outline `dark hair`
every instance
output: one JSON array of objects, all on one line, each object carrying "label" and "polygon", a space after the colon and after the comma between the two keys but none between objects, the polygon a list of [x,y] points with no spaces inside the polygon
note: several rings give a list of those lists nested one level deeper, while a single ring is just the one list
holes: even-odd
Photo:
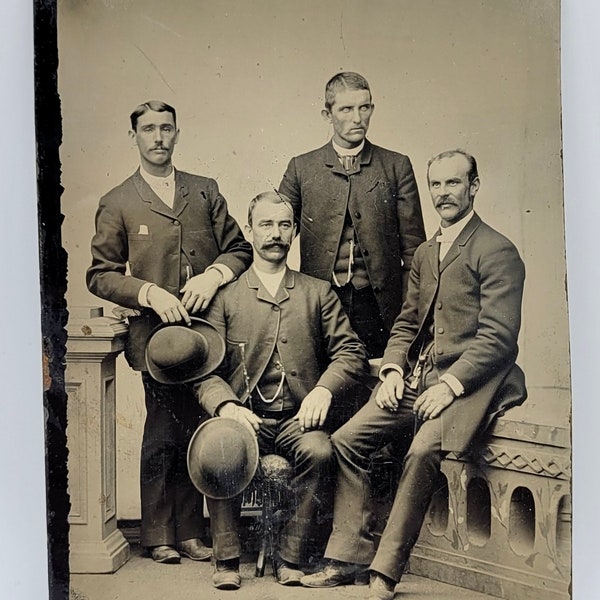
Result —
[{"label": "dark hair", "polygon": [[150,110],[157,112],[168,112],[172,114],[174,123],[176,127],[176,112],[174,108],[166,103],[161,101],[152,100],[139,105],[130,115],[131,126],[133,131],[136,131],[138,118]]},{"label": "dark hair", "polygon": [[325,106],[327,110],[330,110],[334,103],[336,95],[340,92],[347,90],[367,90],[371,95],[371,91],[367,81],[364,77],[357,73],[353,72],[342,72],[333,76],[327,83],[325,89]]},{"label": "dark hair", "polygon": [[475,179],[479,177],[478,172],[477,164],[475,159],[472,155],[461,149],[453,149],[438,154],[430,159],[427,164],[427,179],[429,184],[429,171],[431,164],[445,158],[450,158],[457,155],[461,155],[466,158],[469,163],[468,180],[471,184]]},{"label": "dark hair", "polygon": [[248,214],[247,218],[249,226],[252,226],[252,214],[257,203],[264,201],[268,201],[274,204],[278,204],[283,203],[289,208],[292,213],[292,221],[293,219],[294,211],[290,199],[286,196],[274,190],[265,192],[259,194],[250,201],[248,209]]}]

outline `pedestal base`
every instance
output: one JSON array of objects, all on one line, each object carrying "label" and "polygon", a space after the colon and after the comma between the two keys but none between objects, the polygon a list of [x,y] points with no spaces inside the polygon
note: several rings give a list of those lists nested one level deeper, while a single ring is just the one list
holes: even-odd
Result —
[{"label": "pedestal base", "polygon": [[129,559],[130,553],[130,548],[128,543],[122,534],[119,530],[114,530],[106,539],[101,541],[72,543],[70,547],[70,573],[112,573],[116,571]]}]

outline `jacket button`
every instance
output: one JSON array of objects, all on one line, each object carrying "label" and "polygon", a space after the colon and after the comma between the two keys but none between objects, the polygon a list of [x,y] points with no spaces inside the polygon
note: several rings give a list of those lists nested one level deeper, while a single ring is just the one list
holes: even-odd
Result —
[{"label": "jacket button", "polygon": [[359,211],[355,211],[354,216],[358,219],[362,218],[361,217],[361,213]]},{"label": "jacket button", "polygon": [[287,338],[283,337],[282,339],[281,337],[281,342],[283,343],[287,343],[288,339],[287,341]]},{"label": "jacket button", "polygon": [[363,256],[369,256],[369,253],[367,249],[364,249],[362,252]]},{"label": "jacket button", "polygon": [[380,288],[378,286],[374,286],[373,288],[373,292],[375,293],[379,293],[380,292]]},{"label": "jacket button", "polygon": [[296,370],[291,370],[290,373],[291,376],[296,376],[297,374]]},{"label": "jacket button", "polygon": [[177,220],[174,220],[173,223],[175,226],[179,226],[180,224],[181,223]]},{"label": "jacket button", "polygon": [[444,329],[443,327],[439,327],[437,330],[437,331],[439,334],[443,334],[444,333]]},{"label": "jacket button", "polygon": [[190,251],[190,255],[193,256],[197,255],[196,254],[196,253],[195,249],[191,249]]},{"label": "jacket button", "polygon": [[437,355],[440,355],[444,354],[444,350],[440,348],[437,348],[436,351]]},{"label": "jacket button", "polygon": [[437,304],[437,308],[440,309],[442,308],[442,302],[438,302]]},{"label": "jacket button", "polygon": [[279,311],[279,307],[275,305],[274,305],[271,307],[273,311],[277,312]]}]

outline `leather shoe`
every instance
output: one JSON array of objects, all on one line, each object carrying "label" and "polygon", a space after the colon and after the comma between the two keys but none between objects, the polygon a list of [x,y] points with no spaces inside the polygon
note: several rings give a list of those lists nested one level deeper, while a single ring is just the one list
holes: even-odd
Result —
[{"label": "leather shoe", "polygon": [[210,559],[212,555],[212,549],[206,546],[198,539],[194,538],[180,542],[177,548],[180,554],[194,561],[205,561]]},{"label": "leather shoe", "polygon": [[396,583],[390,579],[376,572],[372,572],[370,577],[369,592],[368,600],[393,600],[395,587]]},{"label": "leather shoe", "polygon": [[278,583],[285,586],[295,586],[302,585],[301,580],[305,574],[294,565],[282,559],[278,559],[276,562],[275,576]]},{"label": "leather shoe", "polygon": [[356,583],[365,585],[364,574],[366,567],[362,565],[332,560],[320,571],[301,578],[301,584],[306,587],[319,588],[336,587],[334,586]]},{"label": "leather shoe", "polygon": [[213,585],[215,588],[223,590],[236,590],[240,588],[241,584],[241,578],[239,572],[239,559],[232,559],[223,561],[215,560],[215,568],[212,579]]},{"label": "leather shoe", "polygon": [[179,553],[176,549],[171,546],[165,545],[159,545],[151,548],[151,556],[154,561],[159,563],[170,564],[179,564],[181,558]]}]

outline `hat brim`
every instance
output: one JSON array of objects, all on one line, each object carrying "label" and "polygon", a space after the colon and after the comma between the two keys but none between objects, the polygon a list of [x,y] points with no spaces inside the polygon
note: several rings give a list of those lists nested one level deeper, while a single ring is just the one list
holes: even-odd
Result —
[{"label": "hat brim", "polygon": [[[256,473],[259,462],[259,451],[258,440],[248,427],[231,418],[223,417],[214,417],[201,424],[194,433],[188,446],[187,459],[188,472],[191,480],[196,489],[206,496],[213,499],[229,499],[241,494],[249,485]],[[247,465],[243,476],[236,481],[234,486],[229,482],[227,495],[215,487],[214,483],[205,479],[200,459],[202,447],[206,442],[206,438],[202,436],[212,429],[217,431],[225,427],[234,430],[235,435],[242,441],[246,448]]]},{"label": "hat brim", "polygon": [[[205,338],[208,350],[207,360],[193,368],[183,377],[170,374],[168,370],[162,369],[155,364],[148,352],[148,346],[151,338],[159,331],[175,324],[161,324],[154,329],[148,339],[145,351],[145,361],[149,373],[156,381],[166,384],[179,384],[192,382],[207,376],[215,370],[222,362],[226,351],[226,347],[224,339],[213,325],[206,320],[195,317],[190,317],[191,321],[191,329],[199,333]],[[186,326],[177,322],[177,326]]]}]

